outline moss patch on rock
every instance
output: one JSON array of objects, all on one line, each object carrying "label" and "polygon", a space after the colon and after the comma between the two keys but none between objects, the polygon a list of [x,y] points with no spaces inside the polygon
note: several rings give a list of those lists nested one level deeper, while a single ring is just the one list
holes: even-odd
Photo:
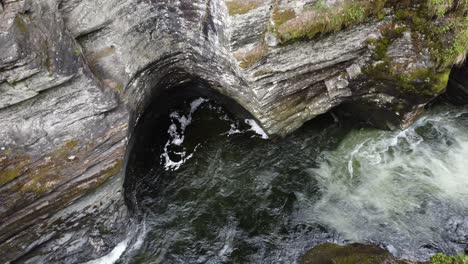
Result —
[{"label": "moss patch on rock", "polygon": [[327,264],[368,264],[391,263],[397,263],[397,260],[387,251],[373,245],[353,244],[344,246],[328,243],[315,247],[303,256],[300,261],[301,264],[314,264],[318,263]]},{"label": "moss patch on rock", "polygon": [[15,23],[18,28],[22,33],[26,33],[27,31],[27,25],[26,23],[21,16],[19,16],[19,15],[15,17]]},{"label": "moss patch on rock", "polygon": [[468,52],[468,19],[467,15],[468,9],[468,0],[460,0],[456,1],[450,0],[425,0],[421,5],[409,6],[395,5],[396,18],[400,21],[404,23],[415,32],[419,32],[425,36],[424,45],[429,48],[434,60],[438,67],[450,67],[455,64],[459,64],[464,61]]},{"label": "moss patch on rock", "polygon": [[78,147],[79,141],[77,140],[69,140],[54,151],[46,158],[36,163],[29,173],[25,183],[17,186],[20,192],[26,193],[29,192],[33,192],[37,194],[45,193],[52,189],[61,182],[61,171],[67,168],[69,165],[70,160],[68,159]]},{"label": "moss patch on rock", "polygon": [[296,14],[294,10],[292,9],[287,9],[283,10],[281,9],[277,6],[276,5],[273,9],[271,18],[273,22],[274,31],[275,30],[276,30],[287,21],[288,21],[295,18],[296,16]]},{"label": "moss patch on rock", "polygon": [[407,72],[399,73],[393,71],[391,66],[391,61],[387,59],[373,66],[364,69],[364,73],[376,80],[384,81],[394,85],[403,95],[411,94],[431,98],[444,92],[447,86],[450,73],[450,69],[446,69],[440,72],[432,68],[422,68]]},{"label": "moss patch on rock", "polygon": [[[4,185],[12,181],[20,176],[26,172],[28,168],[30,161],[30,157],[25,155],[20,155],[8,153],[2,153],[0,156],[0,186]],[[9,150],[5,152],[10,152]]]},{"label": "moss patch on rock", "polygon": [[263,3],[264,3],[264,0],[230,0],[226,2],[226,4],[230,16],[236,15],[245,14],[257,8]]},{"label": "moss patch on rock", "polygon": [[468,264],[468,257],[467,255],[459,254],[455,256],[450,256],[443,254],[440,253],[435,255],[430,259],[429,264]]},{"label": "moss patch on rock", "polygon": [[[409,93],[430,99],[444,92],[447,85],[451,66],[463,62],[468,52],[468,19],[466,15],[468,9],[467,0],[456,1],[434,0],[427,0],[412,4],[411,1],[398,1],[389,3],[395,10],[395,18],[393,22],[381,29],[382,37],[368,41],[373,47],[373,59],[378,61],[366,68],[364,72],[371,78],[387,82],[397,87],[402,94]],[[412,44],[417,56],[422,56],[424,50],[428,55],[432,63],[410,69],[406,69],[387,54],[388,49],[392,42],[401,37],[403,31],[412,35]],[[420,59],[423,61],[428,59]]]},{"label": "moss patch on rock", "polygon": [[240,62],[240,67],[246,69],[244,68],[249,68],[256,64],[257,62],[267,55],[268,51],[268,47],[264,44],[260,44],[249,51],[239,51],[234,54],[235,59]]},{"label": "moss patch on rock", "polygon": [[357,244],[352,244],[343,246],[331,243],[327,243],[315,247],[302,256],[300,260],[300,264],[314,264],[318,263],[323,264],[398,264],[468,264],[468,256],[461,254],[450,256],[440,253],[435,255],[427,262],[416,262],[404,260],[398,260],[387,251],[374,245]]},{"label": "moss patch on rock", "polygon": [[310,39],[320,34],[339,31],[343,28],[358,24],[364,22],[370,15],[379,15],[385,5],[386,0],[345,0],[329,7],[324,4],[317,4],[311,9],[303,12],[290,19],[279,19],[282,23],[275,32],[282,43],[295,39],[305,38]]}]

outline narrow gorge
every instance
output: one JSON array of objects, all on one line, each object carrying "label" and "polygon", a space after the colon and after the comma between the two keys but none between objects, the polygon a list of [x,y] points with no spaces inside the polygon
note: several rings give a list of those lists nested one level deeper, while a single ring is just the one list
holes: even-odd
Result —
[{"label": "narrow gorge", "polygon": [[2,263],[421,263],[468,263],[468,209],[468,69],[468,0],[115,0],[0,0],[0,254]]}]

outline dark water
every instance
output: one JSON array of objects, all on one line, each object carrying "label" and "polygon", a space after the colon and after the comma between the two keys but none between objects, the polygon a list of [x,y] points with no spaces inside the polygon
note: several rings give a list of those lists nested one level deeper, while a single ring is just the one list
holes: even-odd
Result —
[{"label": "dark water", "polygon": [[311,247],[326,242],[346,243],[357,242],[377,244],[399,257],[422,261],[438,251],[453,254],[464,250],[468,243],[468,109],[440,106],[432,110],[412,127],[404,131],[386,132],[343,123],[335,123],[330,116],[320,117],[286,138],[265,140],[250,121],[232,119],[220,107],[199,98],[170,113],[166,136],[154,150],[157,154],[151,169],[137,178],[135,197],[142,215],[145,229],[141,246],[136,250],[127,249],[123,262],[136,263],[294,263]]}]

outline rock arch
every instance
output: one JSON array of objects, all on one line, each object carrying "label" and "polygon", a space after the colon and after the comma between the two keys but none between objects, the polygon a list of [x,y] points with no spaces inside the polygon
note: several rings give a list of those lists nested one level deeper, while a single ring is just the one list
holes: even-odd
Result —
[{"label": "rock arch", "polygon": [[[126,202],[129,208],[138,211],[138,202],[134,196],[138,189],[134,184],[141,176],[146,174],[153,167],[155,167],[154,162],[158,163],[161,148],[167,138],[167,132],[170,112],[179,107],[188,100],[191,101],[197,98],[203,98],[212,101],[221,106],[229,113],[237,118],[246,119],[254,119],[251,113],[241,106],[238,102],[215,89],[205,80],[199,76],[193,75],[179,68],[171,70],[156,83],[150,96],[146,99],[141,101],[146,107],[141,107],[137,106],[138,112],[134,112],[134,117],[127,150],[128,162],[125,171],[125,180],[124,185]],[[209,137],[209,131],[207,131],[207,137]]]}]

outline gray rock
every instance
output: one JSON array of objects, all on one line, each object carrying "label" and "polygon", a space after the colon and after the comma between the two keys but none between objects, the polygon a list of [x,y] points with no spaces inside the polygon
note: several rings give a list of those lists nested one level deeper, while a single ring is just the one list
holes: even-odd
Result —
[{"label": "gray rock", "polygon": [[460,216],[458,217],[452,217],[448,219],[446,224],[445,229],[450,240],[456,243],[461,244],[467,244],[468,242],[468,216]]},{"label": "gray rock", "polygon": [[325,82],[330,99],[333,99],[337,97],[344,97],[349,96],[351,95],[351,91],[347,88],[349,84],[347,78],[341,75],[334,78],[330,79],[326,81]]},{"label": "gray rock", "polygon": [[351,66],[346,69],[346,70],[348,74],[350,79],[354,79],[358,77],[358,76],[362,74],[362,72],[361,67],[357,64],[352,64]]}]

